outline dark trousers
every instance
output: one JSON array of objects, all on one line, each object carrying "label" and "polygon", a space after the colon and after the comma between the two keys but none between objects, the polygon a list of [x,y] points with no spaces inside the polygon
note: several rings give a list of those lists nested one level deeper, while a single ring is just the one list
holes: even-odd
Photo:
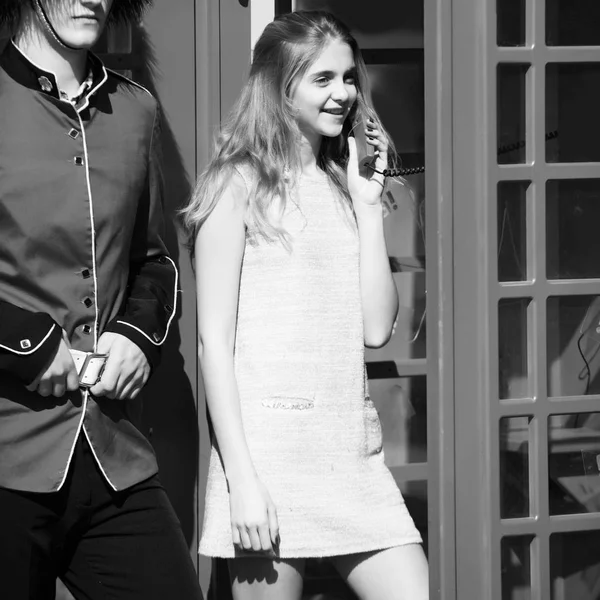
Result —
[{"label": "dark trousers", "polygon": [[125,491],[114,492],[101,474],[83,434],[78,442],[68,478],[60,492],[49,494],[26,493],[0,489],[0,598],[8,600],[54,600],[57,577],[62,580],[77,600],[198,600],[202,597],[194,567],[179,522],[157,477],[153,477]]}]

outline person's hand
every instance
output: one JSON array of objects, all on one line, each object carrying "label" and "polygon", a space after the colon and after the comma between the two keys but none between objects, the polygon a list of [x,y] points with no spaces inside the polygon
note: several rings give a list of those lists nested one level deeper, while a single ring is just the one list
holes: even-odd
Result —
[{"label": "person's hand", "polygon": [[149,378],[150,372],[150,366],[144,353],[136,344],[121,334],[106,332],[99,339],[96,352],[100,354],[108,354],[106,365],[100,381],[89,390],[91,394],[98,397],[104,396],[113,399],[127,400],[134,399],[139,393]]},{"label": "person's hand", "polygon": [[63,335],[57,350],[50,363],[30,385],[26,386],[29,391],[35,391],[45,397],[51,396],[62,397],[66,391],[76,391],[79,387],[79,380],[76,368],[72,357],[69,350],[69,345]]},{"label": "person's hand", "polygon": [[[348,137],[349,157],[347,168],[348,189],[356,211],[362,206],[374,206],[380,204],[385,180],[384,176],[367,167],[359,165],[355,137]],[[366,142],[374,148],[373,159],[370,164],[376,170],[382,172],[388,168],[388,139],[376,126],[372,119],[367,119]]]},{"label": "person's hand", "polygon": [[246,482],[230,486],[230,507],[233,544],[242,550],[268,553],[273,553],[279,541],[279,528],[276,508],[265,486],[256,478],[250,478]]}]

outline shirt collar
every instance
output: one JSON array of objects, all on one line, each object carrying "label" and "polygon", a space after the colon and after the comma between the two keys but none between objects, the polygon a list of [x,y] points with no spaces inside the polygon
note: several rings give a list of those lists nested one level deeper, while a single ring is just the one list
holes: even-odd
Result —
[{"label": "shirt collar", "polygon": [[[36,64],[19,49],[13,39],[6,46],[1,58],[1,64],[8,74],[20,84],[54,98],[60,101],[61,93],[58,87],[55,74]],[[70,100],[78,111],[88,106],[90,97],[106,82],[108,76],[105,68],[100,59],[92,53],[88,52],[89,71],[88,76],[83,83],[75,97]]]},{"label": "shirt collar", "polygon": [[75,108],[79,109],[82,104],[87,100],[87,92],[94,87],[94,73],[92,68],[90,68],[87,76],[74,95],[70,97],[67,93],[62,90],[59,90],[59,95],[61,100],[71,103]]}]

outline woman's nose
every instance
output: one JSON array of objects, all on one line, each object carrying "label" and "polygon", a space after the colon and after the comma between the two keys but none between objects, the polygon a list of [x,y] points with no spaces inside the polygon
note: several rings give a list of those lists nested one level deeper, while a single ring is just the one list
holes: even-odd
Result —
[{"label": "woman's nose", "polygon": [[336,84],[332,91],[331,95],[334,100],[338,102],[346,102],[349,97],[348,91],[344,82],[340,80],[340,82]]}]

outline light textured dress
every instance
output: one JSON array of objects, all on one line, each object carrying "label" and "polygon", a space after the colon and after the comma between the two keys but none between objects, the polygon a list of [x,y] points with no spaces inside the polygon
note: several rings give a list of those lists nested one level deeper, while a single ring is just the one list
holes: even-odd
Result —
[{"label": "light textured dress", "polygon": [[[377,411],[369,398],[365,374],[363,325],[359,281],[359,242],[356,226],[333,192],[324,173],[314,178],[300,177],[295,204],[289,203],[283,224],[291,236],[291,250],[286,250],[281,243],[260,241],[248,234],[241,274],[235,354],[235,368],[244,427],[252,460],[260,479],[267,488],[276,507],[280,529],[280,558],[333,556],[381,549],[422,541],[393,478],[384,463],[381,428]],[[218,452],[213,445],[210,461],[200,553],[218,558],[239,556],[232,543],[228,489]]]}]

